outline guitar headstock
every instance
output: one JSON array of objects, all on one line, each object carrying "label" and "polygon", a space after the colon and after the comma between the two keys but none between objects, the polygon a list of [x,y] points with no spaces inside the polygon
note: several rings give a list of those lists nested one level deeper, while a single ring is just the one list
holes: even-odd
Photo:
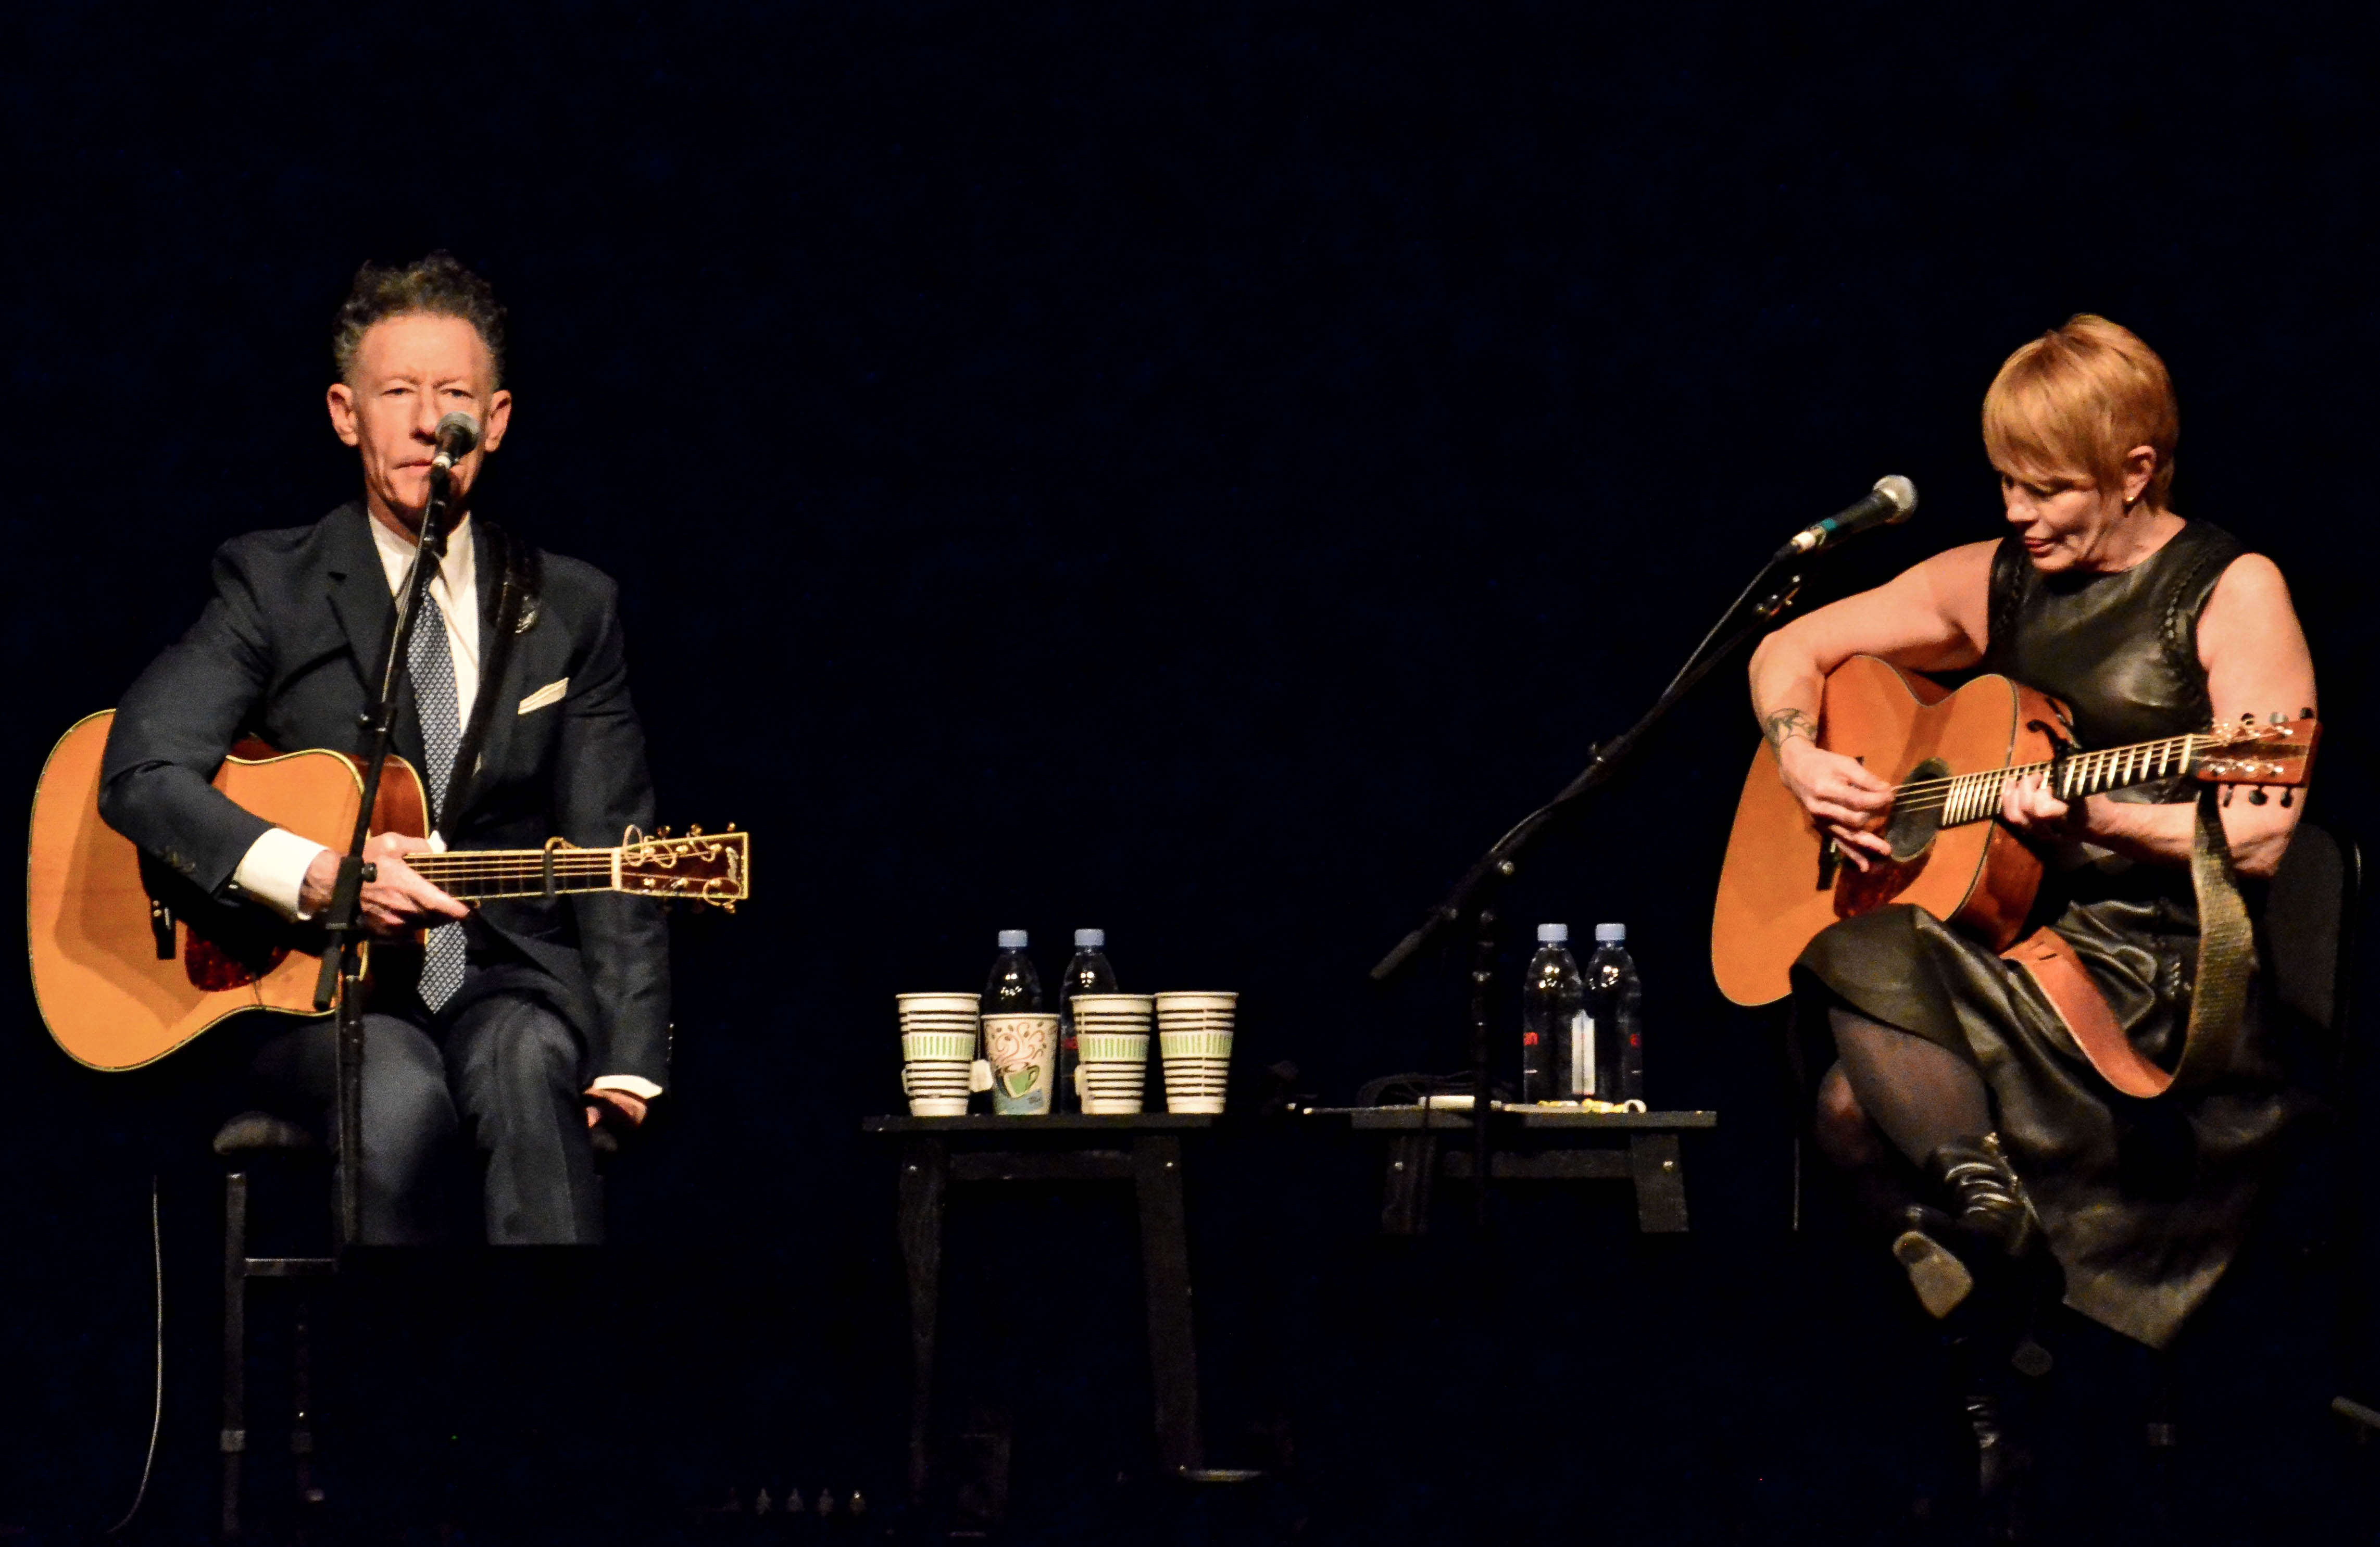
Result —
[{"label": "guitar headstock", "polygon": [[693,826],[684,835],[673,836],[665,828],[649,839],[630,828],[619,850],[619,889],[629,894],[716,905],[729,912],[749,896],[748,834],[731,826],[724,831],[713,834]]},{"label": "guitar headstock", "polygon": [[2192,770],[2196,778],[2212,782],[2294,787],[2306,784],[2319,735],[2319,723],[2308,710],[2295,720],[2277,716],[2270,721],[2259,721],[2252,716],[2244,716],[2238,724],[2217,726],[2198,739],[2201,745]]}]

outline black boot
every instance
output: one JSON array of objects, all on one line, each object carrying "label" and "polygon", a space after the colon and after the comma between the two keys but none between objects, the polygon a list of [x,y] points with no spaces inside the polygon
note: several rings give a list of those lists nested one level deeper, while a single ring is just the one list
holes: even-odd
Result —
[{"label": "black boot", "polygon": [[1996,1246],[2004,1256],[2012,1260],[2026,1256],[2037,1239],[2038,1224],[2022,1183],[2008,1162],[1997,1134],[1986,1134],[1974,1142],[1954,1141],[1937,1148],[1929,1166],[1951,1193],[1960,1210],[1956,1227],[1973,1240]]},{"label": "black boot", "polygon": [[2000,1148],[1997,1135],[1988,1134],[1973,1141],[1954,1141],[1937,1148],[1929,1166],[1959,1211],[1956,1215],[1919,1203],[1905,1208],[1892,1249],[1928,1314],[1945,1319],[1967,1300],[1977,1284],[1975,1269],[2025,1257],[2038,1239],[2038,1228],[2029,1200]]}]

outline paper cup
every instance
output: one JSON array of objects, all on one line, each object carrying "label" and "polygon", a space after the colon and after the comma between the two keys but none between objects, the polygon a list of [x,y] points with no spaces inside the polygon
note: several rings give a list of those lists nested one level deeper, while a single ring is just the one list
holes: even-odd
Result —
[{"label": "paper cup", "polygon": [[896,1003],[905,1018],[914,1013],[961,1013],[971,1017],[979,1013],[981,996],[976,993],[907,993],[896,995]]},{"label": "paper cup", "polygon": [[1169,1112],[1219,1114],[1223,1111],[1229,1074],[1232,1033],[1210,1032],[1170,1033],[1160,1033],[1163,1078]]},{"label": "paper cup", "polygon": [[972,1060],[962,1058],[916,1060],[905,1065],[901,1080],[913,1117],[963,1117],[967,1111]]},{"label": "paper cup", "polygon": [[1150,1036],[1147,1032],[1121,1033],[1082,1029],[1078,1022],[1076,1089],[1087,1115],[1128,1115],[1143,1112]]},{"label": "paper cup", "polygon": [[1060,1018],[1055,1014],[1035,1012],[989,1015],[983,1018],[984,1046],[992,1078],[991,1091],[994,1114],[1019,1116],[1047,1115],[1051,1109],[1057,1058],[1057,1036]]},{"label": "paper cup", "polygon": [[1189,1114],[1220,1114],[1224,1110],[1236,1016],[1236,992],[1168,992],[1154,996],[1168,1111]]},{"label": "paper cup", "polygon": [[953,1060],[972,1061],[976,1049],[976,1034],[971,1032],[905,1032],[902,1040],[905,1063],[914,1064],[926,1061]]}]

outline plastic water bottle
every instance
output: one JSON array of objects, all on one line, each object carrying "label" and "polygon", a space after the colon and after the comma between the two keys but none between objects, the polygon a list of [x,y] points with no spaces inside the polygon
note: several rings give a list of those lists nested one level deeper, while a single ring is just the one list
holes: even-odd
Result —
[{"label": "plastic water bottle", "polygon": [[1118,992],[1116,975],[1104,952],[1104,931],[1099,929],[1077,929],[1074,935],[1075,951],[1058,987],[1060,1041],[1055,1110],[1065,1112],[1080,1111],[1080,1101],[1075,1087],[1075,1072],[1079,1061],[1071,1002],[1077,994],[1105,994]]},{"label": "plastic water bottle", "polygon": [[[1027,952],[1028,932],[1019,929],[1004,929],[998,932],[999,952],[990,971],[981,1002],[982,1015],[1041,1011],[1044,1003],[1037,971]],[[992,1110],[989,1094],[978,1093],[970,1098],[970,1111],[986,1112]],[[989,1049],[979,1046],[978,1058],[989,1057]]]},{"label": "plastic water bottle", "polygon": [[1593,1093],[1594,1057],[1585,981],[1568,948],[1569,927],[1562,924],[1541,924],[1536,930],[1539,948],[1530,961],[1523,987],[1523,1098],[1525,1103],[1570,1099]]},{"label": "plastic water bottle", "polygon": [[1621,924],[1598,924],[1595,930],[1597,947],[1586,967],[1587,1009],[1592,1027],[1589,1039],[1595,1044],[1595,1090],[1600,1100],[1613,1101],[1644,1100],[1643,1062],[1640,1022],[1641,985],[1636,968],[1625,947],[1626,926]]},{"label": "plastic water bottle", "polygon": [[1021,929],[1004,929],[998,932],[999,953],[994,961],[982,999],[981,1010],[984,1015],[1038,1012],[1043,1009],[1042,992],[1037,972],[1027,953],[1028,933]]}]

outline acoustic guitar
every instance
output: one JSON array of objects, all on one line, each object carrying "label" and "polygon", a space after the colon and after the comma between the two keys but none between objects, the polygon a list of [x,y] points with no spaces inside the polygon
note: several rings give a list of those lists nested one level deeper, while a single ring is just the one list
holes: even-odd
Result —
[{"label": "acoustic guitar", "polygon": [[1849,862],[1782,785],[1776,751],[1764,741],[1745,779],[1726,854],[1713,916],[1712,960],[1719,988],[1731,1002],[1750,1006],[1773,1002],[1790,992],[1789,969],[1813,937],[1832,923],[1897,902],[1915,904],[1999,950],[2015,941],[2038,893],[2044,865],[2038,854],[1996,817],[2008,782],[2043,773],[2062,800],[2180,776],[2215,782],[2293,787],[2305,783],[2320,731],[2314,719],[2242,723],[2116,748],[2072,751],[2065,712],[2051,697],[1998,674],[1981,675],[1954,691],[1864,655],[1844,662],[1825,682],[1818,745],[1856,758],[1896,786],[1885,832],[1893,852],[1864,871]]},{"label": "acoustic guitar", "polygon": [[[152,891],[138,850],[102,820],[97,808],[100,768],[114,711],[79,720],[59,742],[44,766],[33,803],[28,864],[27,919],[32,983],[41,1015],[59,1046],[81,1064],[108,1071],[148,1065],[233,1014],[255,1009],[311,1017],[323,930],[283,922],[261,908],[206,909],[203,922],[177,916]],[[413,869],[462,902],[603,891],[732,907],[750,895],[748,833],[727,831],[645,837],[630,829],[613,849],[577,849],[556,838],[539,850],[423,852],[407,856]],[[362,792],[362,764],[346,754],[318,750],[279,754],[250,741],[235,749],[212,781],[238,805],[292,832],[341,851],[351,835]],[[392,756],[378,791],[372,830],[425,836],[426,805],[416,769]]]}]

